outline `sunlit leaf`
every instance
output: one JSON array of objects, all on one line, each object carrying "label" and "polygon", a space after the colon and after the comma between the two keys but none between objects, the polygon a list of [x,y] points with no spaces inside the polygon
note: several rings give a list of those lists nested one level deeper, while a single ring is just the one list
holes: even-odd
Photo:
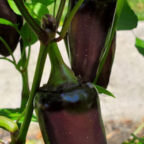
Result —
[{"label": "sunlit leaf", "polygon": [[30,1],[34,4],[37,3],[41,3],[47,6],[53,3],[55,1],[53,0],[32,0]]},{"label": "sunlit leaf", "polygon": [[144,20],[144,0],[128,0],[129,3],[132,9],[133,9],[137,16],[139,20]]},{"label": "sunlit leaf", "polygon": [[43,15],[48,14],[49,14],[49,12],[47,6],[41,3],[37,3],[33,4],[29,4],[28,7],[33,11],[33,15],[34,14],[39,18],[41,18]]},{"label": "sunlit leaf", "polygon": [[21,14],[14,1],[15,0],[8,0],[8,2],[11,8],[17,15],[21,15]]}]

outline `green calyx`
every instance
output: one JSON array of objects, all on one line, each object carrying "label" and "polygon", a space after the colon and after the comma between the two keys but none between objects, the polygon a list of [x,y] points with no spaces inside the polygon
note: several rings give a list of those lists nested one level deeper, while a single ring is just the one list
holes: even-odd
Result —
[{"label": "green calyx", "polygon": [[49,80],[47,84],[46,83],[46,88],[50,89],[50,90],[54,91],[60,88],[68,88],[74,85],[77,85],[78,83],[77,79],[71,69],[65,64],[59,51],[58,47],[56,43],[52,43],[50,48],[48,52],[49,52],[50,62],[51,60],[51,72]]}]

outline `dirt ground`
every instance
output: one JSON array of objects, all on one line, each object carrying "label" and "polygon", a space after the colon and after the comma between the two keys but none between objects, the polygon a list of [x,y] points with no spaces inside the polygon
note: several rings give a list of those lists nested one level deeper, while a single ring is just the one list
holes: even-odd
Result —
[{"label": "dirt ground", "polygon": [[[132,132],[138,127],[138,125],[144,121],[144,102],[143,104],[144,96],[144,57],[139,54],[137,50],[134,46],[135,41],[135,37],[138,36],[144,39],[144,23],[140,22],[137,29],[130,31],[123,31],[117,32],[117,46],[115,58],[111,76],[110,83],[108,88],[117,98],[112,98],[104,95],[100,95],[102,112],[103,118],[105,124],[108,142],[108,144],[120,144],[129,137]],[[21,79],[20,75],[14,68],[14,67],[7,62],[1,60],[0,63],[0,108],[5,108],[9,107],[14,108],[20,106],[20,97],[19,97],[21,90]],[[30,62],[29,67],[29,80],[31,85],[38,52],[38,43],[32,49]],[[41,135],[37,124],[32,124],[29,133],[28,139],[33,140],[37,140],[32,143],[38,144],[42,144]],[[44,74],[41,85],[47,82],[49,74],[50,64],[48,60],[45,66]],[[67,64],[69,65],[67,55],[66,57],[66,52],[64,48],[63,43],[59,43],[62,54]],[[3,138],[6,140],[8,139],[8,134],[0,129],[0,139]],[[15,51],[15,55],[18,61],[19,55],[19,51]],[[140,135],[144,135],[143,131]]]}]

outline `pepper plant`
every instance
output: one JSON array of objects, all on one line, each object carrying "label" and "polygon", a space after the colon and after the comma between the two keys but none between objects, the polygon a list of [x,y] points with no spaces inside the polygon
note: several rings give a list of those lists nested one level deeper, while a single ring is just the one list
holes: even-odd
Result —
[{"label": "pepper plant", "polygon": [[[125,7],[131,11],[126,1],[122,0],[40,0],[1,0],[0,5],[0,52],[1,56],[0,59],[6,60],[12,63],[22,76],[22,85],[21,104],[20,108],[14,109],[0,109],[0,127],[11,133],[11,144],[25,144],[28,130],[31,121],[38,121],[40,126],[43,137],[45,143],[58,144],[106,144],[105,132],[101,115],[98,93],[104,93],[110,96],[114,96],[112,93],[105,89],[108,84],[114,53],[115,46],[113,46],[115,42],[116,29],[124,29],[125,25],[120,18]],[[37,60],[35,71],[31,88],[29,88],[28,75],[28,66],[30,55],[31,46],[38,41],[40,42],[39,54]],[[47,83],[40,88],[40,84],[47,55],[49,55],[51,64],[51,73]],[[72,69],[65,64],[62,57],[57,44],[60,40],[64,40],[68,55],[71,63]],[[13,52],[18,42],[20,43],[20,47],[21,57],[18,62],[15,59]],[[136,27],[136,22],[132,24],[132,28]],[[35,108],[36,116],[32,114]],[[4,35],[7,31],[10,35]],[[8,56],[9,54],[12,58],[12,61]]]}]

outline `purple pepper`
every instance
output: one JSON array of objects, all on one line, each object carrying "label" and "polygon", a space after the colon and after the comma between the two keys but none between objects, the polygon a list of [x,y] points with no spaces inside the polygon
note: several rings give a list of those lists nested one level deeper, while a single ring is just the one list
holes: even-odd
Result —
[{"label": "purple pepper", "polygon": [[[72,68],[76,76],[79,77],[82,82],[93,82],[95,78],[102,50],[104,49],[104,46],[107,34],[112,22],[113,17],[116,4],[116,2],[115,1],[111,1],[89,0],[85,0],[85,1],[76,14],[73,19],[68,34],[70,50],[70,57],[69,57],[71,62]],[[115,52],[115,41],[116,39],[114,38],[112,45],[110,49],[109,54],[103,68],[97,83],[99,85],[106,88],[108,84],[112,66],[114,54]],[[78,0],[72,0],[71,6],[73,7],[77,1]]]},{"label": "purple pepper", "polygon": [[[18,33],[13,27],[5,25],[0,24],[0,37],[2,37],[7,43],[11,49],[12,53],[14,51],[16,47],[19,40],[20,35]],[[10,21],[15,24],[19,24],[19,29],[22,25],[22,20],[21,16],[19,16],[13,12],[8,3],[7,0],[1,0],[0,3],[0,18],[3,18]],[[10,54],[9,52],[3,43],[0,40],[0,54],[4,56],[9,56]]]}]

